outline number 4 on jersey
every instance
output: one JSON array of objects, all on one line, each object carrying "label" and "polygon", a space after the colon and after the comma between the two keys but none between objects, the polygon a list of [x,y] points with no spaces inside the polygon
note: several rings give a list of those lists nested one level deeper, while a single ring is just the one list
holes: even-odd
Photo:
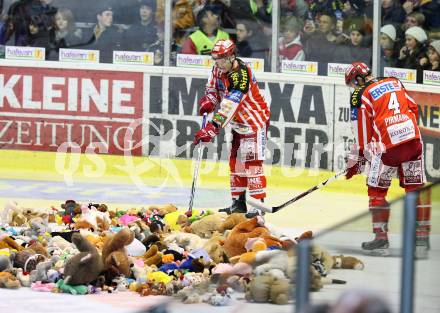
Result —
[{"label": "number 4 on jersey", "polygon": [[394,92],[393,91],[390,95],[390,97],[388,105],[388,109],[390,110],[394,110],[394,115],[399,114],[400,112],[400,105],[397,99],[397,94]]}]

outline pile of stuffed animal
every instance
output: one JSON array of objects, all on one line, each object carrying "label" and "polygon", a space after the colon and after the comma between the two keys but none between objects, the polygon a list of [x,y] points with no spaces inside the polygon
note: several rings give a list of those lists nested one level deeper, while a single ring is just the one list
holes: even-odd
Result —
[{"label": "pile of stuffed animal", "polygon": [[[22,208],[15,202],[7,203],[0,214],[0,288],[11,288],[28,287],[36,291],[59,292],[82,294],[132,290],[143,296],[154,295],[166,295],[178,297],[185,303],[205,302],[214,305],[227,305],[231,303],[231,292],[243,292],[247,301],[286,304],[291,298],[294,282],[295,246],[300,240],[313,236],[310,231],[291,239],[265,224],[262,217],[248,219],[242,214],[235,213],[230,215],[209,211],[194,211],[190,214],[180,211],[173,205],[154,206],[123,211],[110,209],[104,204],[81,204],[69,199],[58,208],[53,207],[46,210]],[[333,257],[326,251],[315,246],[311,254],[311,290],[318,291],[327,283],[344,283],[343,281],[327,279],[327,273],[333,268],[363,269],[364,265],[359,259],[342,255]]]}]

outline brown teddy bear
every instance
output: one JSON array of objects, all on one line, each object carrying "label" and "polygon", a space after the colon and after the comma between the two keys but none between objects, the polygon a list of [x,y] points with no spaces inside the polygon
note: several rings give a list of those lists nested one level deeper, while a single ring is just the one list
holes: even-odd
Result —
[{"label": "brown teddy bear", "polygon": [[8,272],[0,272],[0,288],[15,289],[20,288],[21,286],[20,282],[15,276]]},{"label": "brown teddy bear", "polygon": [[216,231],[208,241],[204,243],[203,247],[213,261],[216,264],[229,262],[228,261],[228,259],[224,251],[223,245],[225,238],[217,232]]},{"label": "brown teddy bear", "polygon": [[249,238],[255,238],[259,237],[263,239],[266,243],[268,247],[275,246],[282,247],[282,242],[278,239],[270,235],[269,231],[264,225],[264,220],[259,216],[253,218],[240,223],[234,227],[226,239],[223,246],[226,254],[229,258],[245,253],[246,251],[245,246]]},{"label": "brown teddy bear", "polygon": [[331,268],[338,269],[347,269],[362,270],[364,269],[364,265],[362,261],[356,257],[350,256],[338,255],[340,256],[334,256],[332,257],[333,261],[333,267]]},{"label": "brown teddy bear", "polygon": [[102,258],[104,266],[104,270],[110,270],[110,272],[115,274],[109,276],[115,276],[123,274],[127,277],[129,277],[131,271],[130,270],[131,263],[129,259],[125,250],[125,246],[130,244],[134,239],[134,233],[128,228],[124,228],[112,236],[108,236],[105,241],[102,251]]},{"label": "brown teddy bear", "polygon": [[201,219],[194,222],[190,225],[191,232],[203,238],[211,238],[213,233],[220,230],[220,228],[224,221],[226,216],[220,212],[216,214],[212,214],[202,217]]},{"label": "brown teddy bear", "polygon": [[140,257],[144,260],[145,264],[149,266],[154,265],[159,265],[162,261],[163,254],[158,250],[158,246],[154,244],[145,252],[146,253]]},{"label": "brown teddy bear", "polygon": [[98,277],[103,268],[103,263],[98,251],[95,246],[88,241],[88,240],[78,233],[72,234],[72,241],[80,252],[68,260],[64,269],[64,283],[71,285],[87,285]]},{"label": "brown teddy bear", "polygon": [[237,225],[247,220],[247,219],[243,213],[233,213],[229,215],[228,215],[219,228],[219,232],[223,233],[227,230],[231,230],[232,229]]},{"label": "brown teddy bear", "polygon": [[18,244],[13,238],[9,236],[4,236],[0,241],[0,249],[2,249],[6,248],[15,250],[19,251],[24,250],[24,247]]},{"label": "brown teddy bear", "polygon": [[170,213],[177,211],[178,209],[177,207],[171,204],[166,204],[164,205],[156,205],[150,206],[148,210],[152,212],[155,212],[153,211],[157,210],[158,214],[159,215],[163,217],[167,214]]}]

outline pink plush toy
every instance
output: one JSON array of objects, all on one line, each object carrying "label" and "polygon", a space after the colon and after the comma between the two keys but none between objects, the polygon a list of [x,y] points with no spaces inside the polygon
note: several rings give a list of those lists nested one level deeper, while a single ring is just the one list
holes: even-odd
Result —
[{"label": "pink plush toy", "polygon": [[119,216],[118,222],[123,225],[126,226],[131,223],[140,219],[136,216],[131,215],[127,214],[125,214],[120,217]]},{"label": "pink plush toy", "polygon": [[35,291],[44,292],[51,292],[55,287],[56,289],[56,284],[54,283],[42,283],[41,281],[37,281],[37,282],[31,284],[31,289]]}]

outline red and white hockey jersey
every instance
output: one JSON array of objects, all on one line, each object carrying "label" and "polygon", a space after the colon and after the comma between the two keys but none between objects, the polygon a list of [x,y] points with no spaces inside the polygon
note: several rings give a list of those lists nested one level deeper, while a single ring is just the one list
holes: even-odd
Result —
[{"label": "red and white hockey jersey", "polygon": [[382,148],[388,149],[409,141],[415,139],[420,138],[420,131],[417,124],[418,116],[418,108],[416,103],[407,93],[402,83],[396,78],[388,77],[390,78],[377,78],[356,89],[351,96],[351,117],[354,135],[357,143],[360,149],[365,150],[370,143],[379,143]]},{"label": "red and white hockey jersey", "polygon": [[270,115],[269,108],[261,93],[256,80],[252,71],[242,60],[236,59],[239,65],[228,73],[223,73],[214,65],[206,87],[206,93],[213,92],[217,93],[221,97],[220,108],[214,115],[213,121],[224,128],[229,122],[233,129],[242,134],[254,132],[265,127]]}]

